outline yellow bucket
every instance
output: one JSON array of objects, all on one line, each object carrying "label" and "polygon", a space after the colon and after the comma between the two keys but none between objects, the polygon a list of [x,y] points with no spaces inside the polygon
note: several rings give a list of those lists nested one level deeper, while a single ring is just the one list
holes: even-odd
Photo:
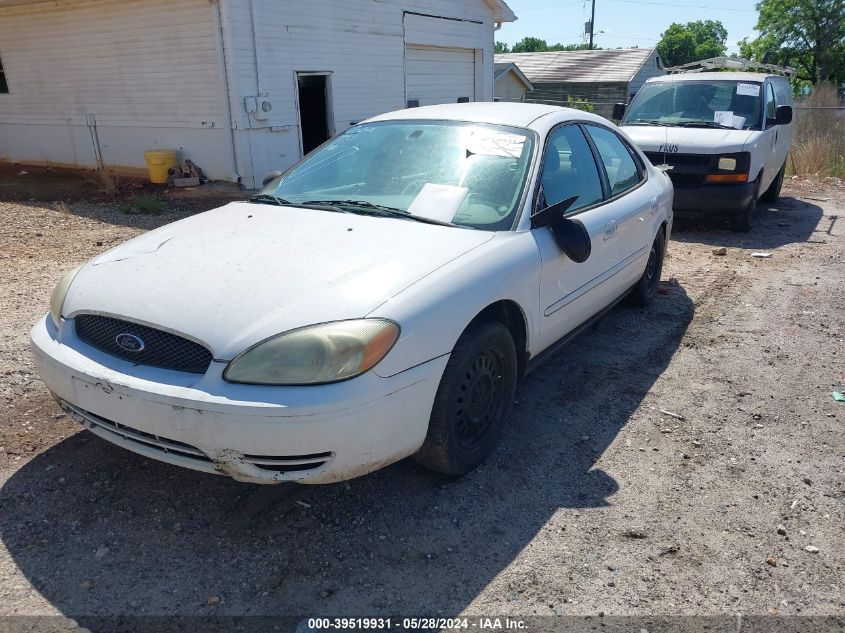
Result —
[{"label": "yellow bucket", "polygon": [[177,154],[176,150],[148,150],[144,152],[144,156],[148,169],[150,182],[157,184],[166,184],[168,180],[168,173],[169,169],[177,165]]}]

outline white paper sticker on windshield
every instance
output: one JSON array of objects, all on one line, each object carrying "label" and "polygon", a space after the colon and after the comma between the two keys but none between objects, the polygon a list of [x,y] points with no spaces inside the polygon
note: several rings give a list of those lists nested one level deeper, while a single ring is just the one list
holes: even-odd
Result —
[{"label": "white paper sticker on windshield", "polygon": [[527,137],[522,135],[486,129],[473,129],[466,142],[468,151],[475,154],[518,158],[521,154]]},{"label": "white paper sticker on windshield", "polygon": [[739,95],[756,97],[760,95],[761,86],[757,84],[737,83],[736,94]]},{"label": "white paper sticker on windshield", "polygon": [[409,214],[445,222],[451,222],[467,196],[469,191],[466,187],[439,184],[427,183],[413,201],[408,209]]},{"label": "white paper sticker on windshield", "polygon": [[714,122],[724,126],[740,129],[744,126],[746,118],[734,115],[732,111],[714,111]]}]

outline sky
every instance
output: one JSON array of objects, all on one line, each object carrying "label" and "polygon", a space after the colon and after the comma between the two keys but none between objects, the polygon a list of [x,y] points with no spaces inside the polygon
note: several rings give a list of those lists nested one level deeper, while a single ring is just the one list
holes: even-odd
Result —
[{"label": "sky", "polygon": [[[738,52],[738,42],[745,37],[755,38],[754,26],[758,18],[754,0],[596,0],[596,7],[594,44],[604,48],[629,47],[654,47],[660,38],[661,33],[673,22],[685,23],[690,21],[712,19],[721,21],[728,31],[728,53]],[[514,23],[506,23],[496,34],[496,39],[511,45],[527,36],[536,36],[550,43],[581,43],[584,23],[590,19],[591,0],[505,0],[519,19]]]}]

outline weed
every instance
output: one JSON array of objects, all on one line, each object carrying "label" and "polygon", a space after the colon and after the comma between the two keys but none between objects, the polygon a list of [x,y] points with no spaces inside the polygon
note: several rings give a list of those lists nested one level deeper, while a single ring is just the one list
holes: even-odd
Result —
[{"label": "weed", "polygon": [[794,135],[787,168],[788,174],[845,177],[845,111],[834,87],[828,84],[823,84],[816,87],[812,95],[798,103],[793,131]]},{"label": "weed", "polygon": [[160,199],[152,196],[140,196],[131,199],[118,206],[118,211],[125,214],[142,214],[157,215],[167,210],[167,203]]},{"label": "weed", "polygon": [[94,185],[102,195],[113,198],[117,196],[120,192],[120,181],[118,175],[105,169],[100,169],[91,176],[85,179]]}]

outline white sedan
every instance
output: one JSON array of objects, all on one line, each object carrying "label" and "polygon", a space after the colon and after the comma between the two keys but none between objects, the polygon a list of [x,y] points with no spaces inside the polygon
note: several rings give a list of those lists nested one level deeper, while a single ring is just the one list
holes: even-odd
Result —
[{"label": "white sedan", "polygon": [[50,312],[32,328],[32,349],[39,374],[64,409],[98,436],[147,457],[244,481],[326,483],[360,476],[408,456],[437,471],[458,475],[475,467],[493,451],[510,411],[517,384],[531,368],[623,298],[644,306],[655,296],[672,224],[672,185],[616,127],[597,115],[544,105],[479,103],[424,107],[385,114],[348,129],[269,182],[259,195],[154,230],[108,251],[64,276],[52,294]]}]

